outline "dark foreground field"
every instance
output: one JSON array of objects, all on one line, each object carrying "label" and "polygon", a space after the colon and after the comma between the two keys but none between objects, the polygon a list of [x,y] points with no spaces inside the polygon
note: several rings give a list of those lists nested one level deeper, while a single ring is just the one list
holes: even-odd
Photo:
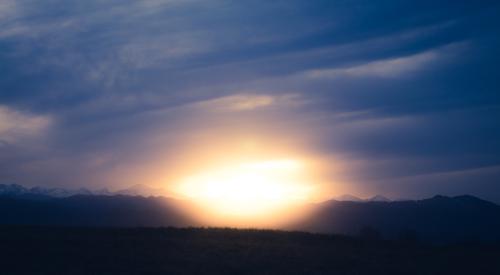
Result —
[{"label": "dark foreground field", "polygon": [[260,230],[210,229],[182,229],[170,228],[148,229],[112,229],[45,227],[0,227],[0,274],[500,274],[500,246],[471,244],[440,246],[425,245],[414,242],[395,242],[360,239],[340,236]]}]

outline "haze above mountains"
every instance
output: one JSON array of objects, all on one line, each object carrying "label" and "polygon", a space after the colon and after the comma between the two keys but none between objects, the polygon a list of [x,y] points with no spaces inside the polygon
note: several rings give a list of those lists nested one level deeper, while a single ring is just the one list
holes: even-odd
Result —
[{"label": "haze above mountains", "polygon": [[[115,195],[138,196],[147,197],[156,196],[171,197],[168,191],[162,188],[157,188],[144,184],[137,184],[126,188],[113,191],[106,188],[93,190],[85,188],[74,189],[58,188],[49,188],[37,186],[29,188],[18,184],[0,184],[0,195],[21,196],[45,196],[59,198],[70,197],[76,195],[98,195],[111,196]],[[387,202],[392,201],[392,200],[382,195],[376,195],[372,197],[364,199],[350,194],[344,194],[344,195],[333,197],[334,200],[341,201],[366,202],[372,201]]]}]

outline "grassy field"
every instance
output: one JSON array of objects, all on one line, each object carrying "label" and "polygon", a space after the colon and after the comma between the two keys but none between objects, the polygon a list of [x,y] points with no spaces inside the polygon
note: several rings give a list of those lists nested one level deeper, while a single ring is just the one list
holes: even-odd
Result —
[{"label": "grassy field", "polygon": [[437,246],[412,242],[373,240],[341,236],[265,230],[242,230],[222,228],[147,228],[125,229],[96,228],[32,227],[10,227],[0,227],[0,274],[500,274],[500,246],[496,245],[462,244],[442,246]]}]

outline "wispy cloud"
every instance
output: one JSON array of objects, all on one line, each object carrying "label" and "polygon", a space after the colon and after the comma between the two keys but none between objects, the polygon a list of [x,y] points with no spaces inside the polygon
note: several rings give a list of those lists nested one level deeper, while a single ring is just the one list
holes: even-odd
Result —
[{"label": "wispy cloud", "polygon": [[414,54],[408,55],[402,55],[394,57],[374,60],[359,64],[343,67],[327,68],[308,70],[303,74],[310,79],[327,79],[344,78],[348,77],[353,78],[365,77],[394,78],[409,75],[414,75],[428,68],[434,68],[438,64],[444,63],[449,57],[457,55],[470,45],[467,41],[461,41],[442,46]]},{"label": "wispy cloud", "polygon": [[235,111],[246,111],[253,110],[270,106],[275,102],[275,98],[271,96],[267,95],[233,95],[209,100],[199,103],[200,107],[206,108],[210,110]]},{"label": "wispy cloud", "polygon": [[232,112],[251,111],[267,108],[276,107],[289,107],[296,106],[301,103],[297,94],[284,94],[280,95],[264,94],[257,94],[241,93],[239,94],[229,95],[196,103],[197,106],[209,111],[228,111]]},{"label": "wispy cloud", "polygon": [[328,78],[351,77],[378,77],[387,78],[396,77],[412,73],[424,68],[428,64],[437,60],[440,56],[438,52],[434,51],[429,51],[413,55],[374,61],[367,63],[344,68],[322,69],[312,70],[305,73],[310,78]]},{"label": "wispy cloud", "polygon": [[7,20],[12,18],[16,13],[18,8],[17,3],[15,0],[2,0],[0,3],[0,22],[4,21],[2,20]]},{"label": "wispy cloud", "polygon": [[43,133],[49,126],[51,122],[50,118],[46,116],[42,116],[21,112],[5,106],[0,105],[0,141],[9,144],[16,143],[25,139],[35,137]]}]

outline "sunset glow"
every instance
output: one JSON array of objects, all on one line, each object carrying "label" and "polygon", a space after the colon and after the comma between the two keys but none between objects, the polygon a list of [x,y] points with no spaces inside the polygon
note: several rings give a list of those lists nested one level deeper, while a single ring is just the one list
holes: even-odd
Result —
[{"label": "sunset glow", "polygon": [[294,204],[304,202],[310,199],[315,190],[307,181],[307,165],[301,161],[290,159],[280,159],[278,160],[265,160],[243,163],[238,163],[201,172],[185,179],[178,187],[178,192],[186,197],[199,203],[210,213],[218,216],[242,218],[260,218],[271,215],[276,211],[280,211]]}]

